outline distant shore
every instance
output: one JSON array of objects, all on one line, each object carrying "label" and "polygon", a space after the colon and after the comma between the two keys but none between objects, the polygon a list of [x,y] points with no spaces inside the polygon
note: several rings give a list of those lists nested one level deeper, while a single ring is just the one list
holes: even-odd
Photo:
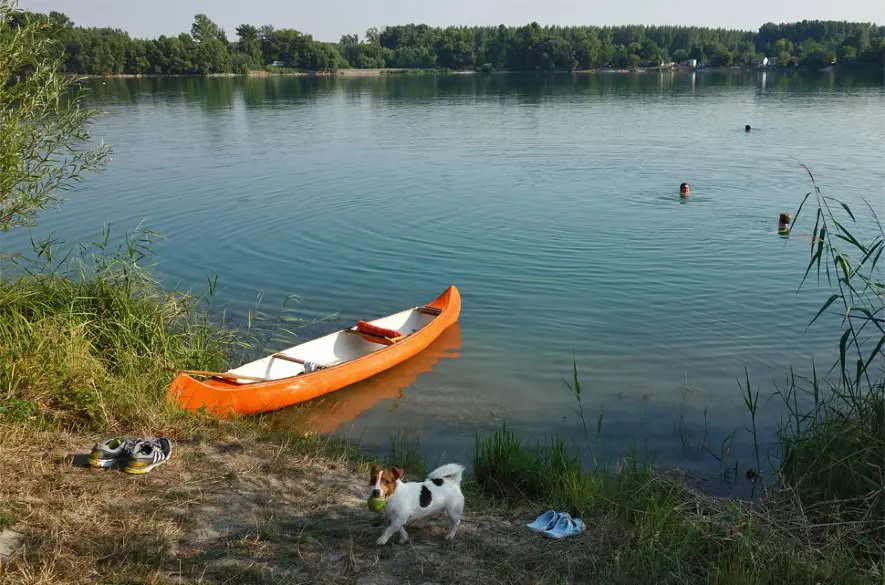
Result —
[{"label": "distant shore", "polygon": [[334,72],[300,71],[292,70],[278,71],[256,70],[245,74],[231,73],[191,74],[134,74],[124,73],[103,75],[85,74],[69,74],[79,78],[92,79],[170,78],[193,78],[198,77],[221,78],[246,77],[366,77],[399,76],[503,75],[518,74],[565,74],[584,75],[607,74],[688,73],[732,72],[783,73],[808,72],[837,72],[849,70],[832,66],[818,70],[798,69],[751,68],[738,66],[698,68],[676,67],[599,68],[593,69],[531,71],[515,70],[498,70],[492,71],[394,68],[386,69],[340,69]]}]

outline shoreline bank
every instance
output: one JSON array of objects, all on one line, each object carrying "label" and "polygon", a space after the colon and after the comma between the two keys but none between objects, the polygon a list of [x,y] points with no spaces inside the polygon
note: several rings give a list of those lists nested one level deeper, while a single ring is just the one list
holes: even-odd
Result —
[{"label": "shoreline bank", "polygon": [[645,68],[601,68],[595,69],[528,71],[506,70],[485,71],[473,70],[401,69],[340,69],[334,72],[292,71],[270,71],[258,70],[243,74],[233,73],[191,74],[141,74],[123,73],[103,75],[89,74],[65,74],[72,77],[87,79],[218,78],[255,77],[344,77],[350,78],[396,76],[462,76],[485,75],[565,75],[640,74],[657,73],[661,74],[718,73],[763,73],[786,74],[815,72],[820,73],[873,73],[873,70],[852,68],[829,67],[818,70],[795,69],[750,68],[738,66],[727,67],[689,68],[681,67],[673,68],[649,67]]}]

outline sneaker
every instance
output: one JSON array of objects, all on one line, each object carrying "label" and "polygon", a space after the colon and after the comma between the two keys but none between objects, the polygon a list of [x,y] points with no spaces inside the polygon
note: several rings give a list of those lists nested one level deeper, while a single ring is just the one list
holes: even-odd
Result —
[{"label": "sneaker", "polygon": [[146,474],[155,467],[162,464],[170,457],[172,449],[172,441],[166,438],[161,438],[150,440],[143,440],[137,443],[133,448],[123,472],[130,474]]},{"label": "sneaker", "polygon": [[110,467],[128,458],[139,439],[116,437],[95,444],[92,449],[87,461],[92,467],[103,468]]}]

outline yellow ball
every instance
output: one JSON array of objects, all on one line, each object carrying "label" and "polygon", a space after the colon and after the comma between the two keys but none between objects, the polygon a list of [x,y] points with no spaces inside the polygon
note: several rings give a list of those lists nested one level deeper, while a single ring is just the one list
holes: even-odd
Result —
[{"label": "yellow ball", "polygon": [[367,505],[370,510],[376,513],[381,513],[386,503],[386,499],[379,497],[370,497],[367,502]]}]

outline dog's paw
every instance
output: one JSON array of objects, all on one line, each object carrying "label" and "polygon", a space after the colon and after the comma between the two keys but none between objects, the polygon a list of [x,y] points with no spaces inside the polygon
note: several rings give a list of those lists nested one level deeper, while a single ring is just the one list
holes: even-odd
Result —
[{"label": "dog's paw", "polygon": [[387,539],[383,537],[379,537],[376,541],[376,545],[378,546],[382,546],[386,545],[387,541]]},{"label": "dog's paw", "polygon": [[401,544],[405,544],[409,542],[409,538],[408,534],[403,532],[402,534],[401,532],[398,542]]}]

